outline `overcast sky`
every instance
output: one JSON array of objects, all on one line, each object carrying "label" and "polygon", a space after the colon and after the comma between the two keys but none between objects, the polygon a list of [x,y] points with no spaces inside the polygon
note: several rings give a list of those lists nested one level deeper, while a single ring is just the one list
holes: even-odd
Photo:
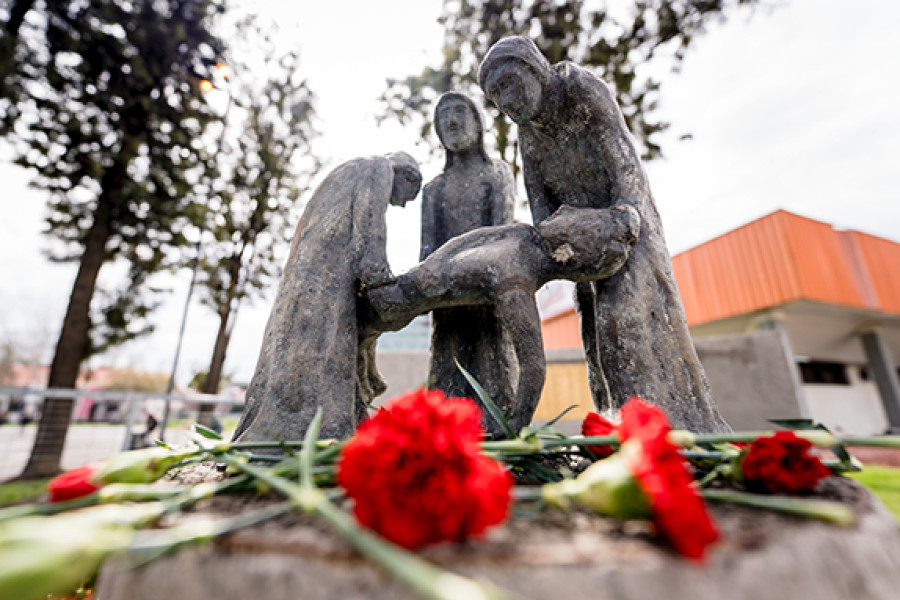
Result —
[{"label": "overcast sky", "polygon": [[[646,165],[673,255],[780,208],[836,225],[900,241],[900,50],[896,41],[900,28],[900,3],[896,0],[790,0],[771,12],[740,13],[697,40],[679,73],[665,78],[660,116],[674,124],[663,140],[665,158]],[[408,75],[435,61],[440,51],[439,0],[293,2],[289,0],[259,0],[253,3],[272,14],[301,41],[305,73],[318,96],[320,148],[335,163],[354,157],[406,149],[422,160],[428,157],[414,149],[415,132],[404,132],[395,124],[376,125],[377,101],[387,77]],[[28,174],[6,164],[0,166],[4,189],[0,199],[0,330],[41,339],[56,339],[76,267],[49,265],[40,252],[45,243],[40,235],[44,196],[27,188]],[[185,270],[174,281],[169,303],[157,315],[158,333],[125,347],[105,359],[93,359],[93,367],[108,362],[163,372],[170,370],[189,276]],[[246,383],[252,373],[269,309],[268,301],[241,307],[225,370]],[[208,364],[217,323],[206,307],[192,305],[178,379],[183,383]],[[419,201],[402,210],[391,208],[388,215],[389,258],[396,273],[409,268],[418,256]],[[440,171],[440,162],[422,165],[426,182]]]}]

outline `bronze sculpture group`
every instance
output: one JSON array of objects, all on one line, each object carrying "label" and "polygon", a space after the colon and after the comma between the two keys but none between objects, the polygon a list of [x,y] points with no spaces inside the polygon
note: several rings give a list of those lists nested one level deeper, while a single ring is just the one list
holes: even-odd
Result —
[{"label": "bronze sculpture group", "polygon": [[[531,422],[544,381],[545,362],[534,292],[553,278],[574,280],[592,397],[598,410],[615,411],[634,393],[663,407],[676,427],[700,431],[728,430],[715,406],[687,328],[661,226],[645,174],[622,115],[607,86],[589,71],[567,61],[552,66],[528,37],[503,38],[492,47],[481,63],[478,79],[485,96],[518,125],[525,185],[535,226],[512,223],[514,180],[507,164],[488,158],[483,147],[483,120],[473,100],[452,91],[438,100],[434,124],[447,156],[444,171],[424,188],[420,263],[395,279],[385,259],[384,213],[388,203],[402,204],[416,196],[422,179],[415,162],[405,153],[351,161],[335,169],[315,192],[299,224],[266,331],[260,357],[247,394],[247,406],[234,437],[245,440],[299,438],[319,405],[325,409],[322,436],[342,438],[350,435],[366,413],[367,404],[384,389],[375,367],[374,343],[380,333],[401,328],[417,315],[434,311],[429,385],[452,395],[473,395],[454,362],[454,358],[476,377],[507,415],[515,431]],[[498,428],[486,421],[490,433],[499,434]]]}]

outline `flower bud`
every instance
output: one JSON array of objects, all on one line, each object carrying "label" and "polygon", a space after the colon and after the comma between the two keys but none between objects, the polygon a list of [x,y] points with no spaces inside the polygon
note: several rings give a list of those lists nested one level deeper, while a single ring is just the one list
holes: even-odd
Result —
[{"label": "flower bud", "polygon": [[696,436],[691,432],[684,430],[672,430],[667,434],[668,441],[677,446],[683,448],[690,448],[694,446],[696,442]]},{"label": "flower bud", "polygon": [[[98,491],[98,501],[105,504],[123,502],[158,500],[165,499],[185,492],[185,486],[172,486],[172,487],[147,484],[135,484],[113,483],[105,486]],[[194,488],[189,488],[193,492]]]},{"label": "flower bud", "polygon": [[542,497],[548,504],[567,510],[572,503],[602,515],[630,519],[648,519],[652,516],[651,507],[649,500],[628,468],[627,461],[620,453],[601,461],[595,462],[576,478],[542,486]]},{"label": "flower bud", "polygon": [[52,516],[30,516],[8,521],[0,524],[0,554],[3,558],[0,570],[0,598],[13,598],[21,600],[41,600],[50,595],[65,595],[76,589],[95,573],[101,563],[110,553],[128,548],[134,536],[134,528],[153,520],[162,514],[162,505],[158,503],[127,506],[115,505],[96,506]]},{"label": "flower bud", "polygon": [[133,451],[123,452],[108,458],[102,462],[92,478],[94,482],[105,483],[150,483],[157,480],[175,465],[191,455],[196,454],[194,450],[176,453],[161,447],[152,447]]}]

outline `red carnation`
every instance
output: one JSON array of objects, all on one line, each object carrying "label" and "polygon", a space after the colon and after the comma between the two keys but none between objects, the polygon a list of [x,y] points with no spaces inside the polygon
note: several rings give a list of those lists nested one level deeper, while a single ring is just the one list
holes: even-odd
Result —
[{"label": "red carnation", "polygon": [[483,432],[480,409],[468,398],[446,398],[442,392],[423,389],[397,398],[362,424],[343,449],[337,472],[338,483],[354,501],[354,513],[358,521],[394,543],[409,548],[445,541],[461,541],[484,532],[489,526],[502,522],[508,515],[511,499],[512,478],[502,465],[482,454],[478,446]]},{"label": "red carnation", "polygon": [[805,439],[800,438],[790,431],[780,431],[771,436],[758,438],[751,444],[740,464],[743,476],[748,486],[755,490],[773,493],[792,493],[813,491],[821,479],[830,475],[830,470],[815,456],[808,453],[813,444]]},{"label": "red carnation", "polygon": [[93,464],[88,464],[66,472],[50,480],[47,486],[50,502],[60,502],[86,496],[98,490],[101,486],[91,481],[100,466]]},{"label": "red carnation", "polygon": [[573,502],[607,516],[626,518],[650,519],[678,552],[688,558],[702,560],[707,546],[715,542],[719,535],[694,485],[692,477],[676,446],[667,438],[671,428],[663,412],[634,395],[621,410],[621,423],[617,429],[621,444],[619,451],[605,460],[596,462],[575,478],[542,486],[542,498],[550,504],[565,509]]},{"label": "red carnation", "polygon": [[[616,430],[616,425],[597,413],[589,412],[583,421],[581,429],[583,435],[587,437],[606,436],[614,434]],[[611,455],[615,452],[615,448],[611,445],[594,445],[585,447],[590,451],[598,458],[602,459]]]},{"label": "red carnation", "polygon": [[[663,411],[633,395],[621,411],[621,424],[618,430],[624,447],[630,448],[625,453],[629,468],[650,501],[654,524],[680,554],[691,559],[702,559],[706,547],[718,540],[719,534],[693,482],[693,478],[675,445],[667,437],[671,428]],[[638,451],[630,449],[637,444]]]}]

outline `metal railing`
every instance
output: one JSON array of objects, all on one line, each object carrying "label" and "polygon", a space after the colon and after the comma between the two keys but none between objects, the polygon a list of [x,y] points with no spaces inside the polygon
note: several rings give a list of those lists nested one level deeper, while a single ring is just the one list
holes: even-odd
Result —
[{"label": "metal railing", "polygon": [[[162,416],[167,406],[172,407],[172,415],[180,421],[195,422],[201,405],[215,404],[219,415],[236,414],[237,408],[243,406],[244,400],[229,394],[212,395],[196,393],[174,393],[170,394],[123,391],[0,386],[0,481],[19,474],[31,453],[41,406],[45,398],[66,398],[74,400],[61,464],[65,469],[89,462],[99,460],[117,452],[149,444],[151,432],[161,439],[167,434]],[[187,428],[176,428],[169,431],[169,442],[176,444],[187,441]],[[152,415],[158,420],[159,429],[149,432],[146,421],[140,421],[141,414]]]}]

